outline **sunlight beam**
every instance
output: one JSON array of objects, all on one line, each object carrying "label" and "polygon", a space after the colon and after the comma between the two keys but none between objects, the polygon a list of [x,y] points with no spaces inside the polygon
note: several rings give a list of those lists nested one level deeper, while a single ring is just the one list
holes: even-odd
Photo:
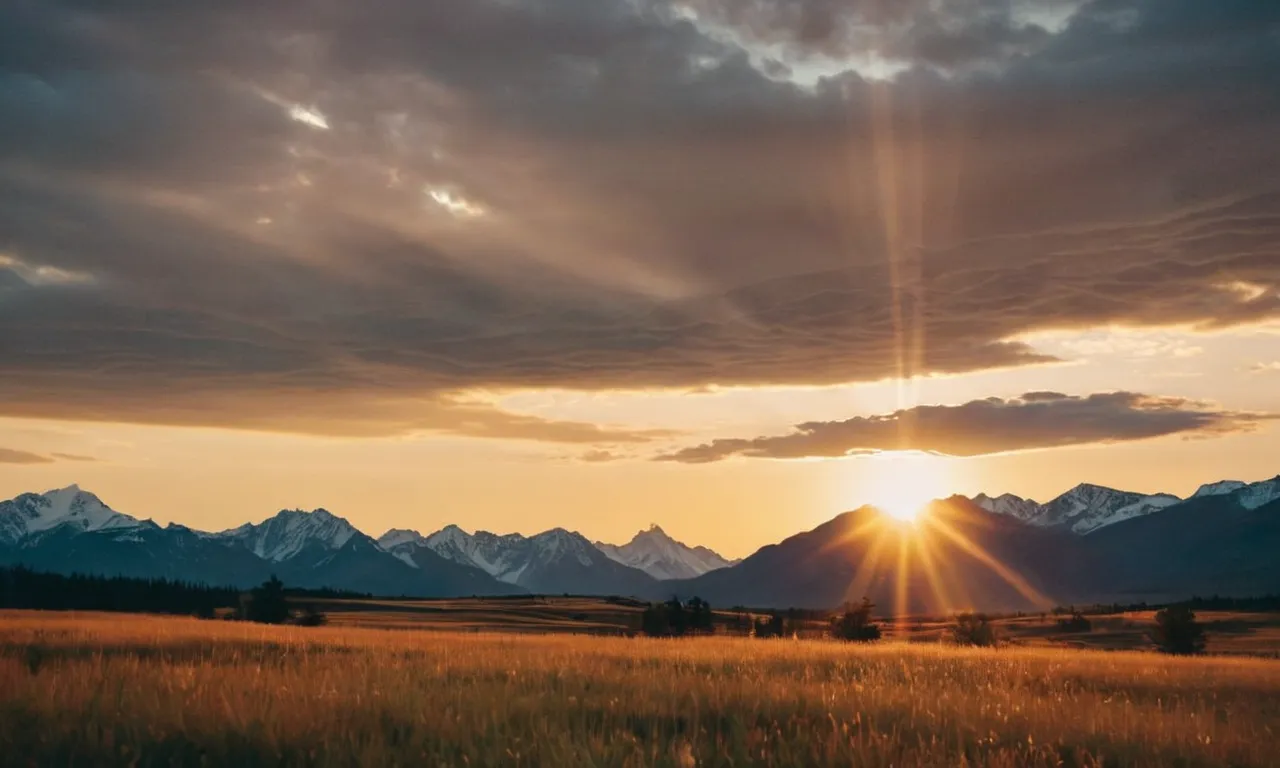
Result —
[{"label": "sunlight beam", "polygon": [[1031,602],[1039,606],[1048,607],[1054,603],[1032,587],[1019,575],[1007,567],[961,533],[934,516],[930,516],[927,520],[928,525],[945,536],[967,553],[979,561]]}]

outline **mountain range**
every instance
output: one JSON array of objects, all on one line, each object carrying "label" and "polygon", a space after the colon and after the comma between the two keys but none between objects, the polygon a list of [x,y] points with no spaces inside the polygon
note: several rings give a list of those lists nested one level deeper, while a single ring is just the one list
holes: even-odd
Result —
[{"label": "mountain range", "polygon": [[906,612],[936,612],[959,607],[1037,611],[1051,604],[1088,601],[1155,602],[1198,594],[1249,595],[1280,591],[1280,476],[1261,482],[1222,481],[1205,485],[1185,500],[1169,494],[1141,494],[1083,483],[1044,504],[1009,494],[936,500],[914,526],[894,522],[870,507],[862,507],[733,562],[707,548],[680,543],[654,524],[621,546],[594,541],[561,527],[533,535],[468,532],[453,524],[431,534],[394,528],[375,539],[328,510],[285,510],[261,522],[210,534],[172,523],[164,527],[113,510],[98,497],[75,486],[0,502],[0,563],[21,563],[40,570],[170,578],[247,587],[275,574],[291,585],[351,590],[387,596],[437,597],[534,593],[626,595],[650,599],[697,595],[717,605],[824,608],[864,596]]},{"label": "mountain range", "polygon": [[83,572],[171,578],[248,587],[276,574],[288,584],[304,587],[328,587],[382,595],[422,597],[572,592],[577,594],[632,595],[652,593],[659,579],[697,576],[729,562],[709,549],[682,545],[654,526],[623,546],[593,543],[581,534],[558,528],[527,537],[520,534],[468,533],[453,524],[427,536],[411,530],[390,530],[376,540],[327,510],[285,510],[261,522],[209,534],[172,523],[165,527],[112,510],[97,496],[74,485],[40,494],[28,493],[0,503],[0,563],[19,563],[54,572]]}]

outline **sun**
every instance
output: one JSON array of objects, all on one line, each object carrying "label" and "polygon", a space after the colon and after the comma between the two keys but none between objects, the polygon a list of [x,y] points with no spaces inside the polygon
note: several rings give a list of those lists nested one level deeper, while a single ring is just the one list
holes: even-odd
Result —
[{"label": "sun", "polygon": [[871,458],[868,475],[853,489],[858,504],[871,504],[890,517],[903,522],[914,522],[932,500],[950,495],[951,477],[951,462],[935,455],[916,452],[896,452],[877,455]]},{"label": "sun", "polygon": [[927,504],[931,499],[916,493],[896,494],[873,503],[877,508],[890,517],[902,522],[915,522],[921,514]]}]

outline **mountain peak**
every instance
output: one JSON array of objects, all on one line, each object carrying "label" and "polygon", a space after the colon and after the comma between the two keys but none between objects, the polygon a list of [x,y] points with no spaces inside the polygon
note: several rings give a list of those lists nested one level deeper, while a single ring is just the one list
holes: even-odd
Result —
[{"label": "mountain peak", "polygon": [[691,547],[673,538],[655,523],[635,534],[627,544],[619,546],[596,541],[593,545],[610,559],[627,566],[639,569],[660,580],[696,577],[712,570],[727,567],[733,564],[707,547]]},{"label": "mountain peak", "polygon": [[299,509],[283,510],[259,524],[246,524],[237,528],[222,532],[219,536],[240,542],[259,557],[276,562],[287,560],[310,545],[318,545],[330,550],[340,549],[360,532],[346,520],[321,508],[310,512]]},{"label": "mountain peak", "polygon": [[73,484],[66,487],[47,491],[42,494],[25,494],[0,504],[0,543],[11,543],[30,534],[70,525],[81,532],[132,528],[143,524],[139,520],[116,512],[94,495]]},{"label": "mountain peak", "polygon": [[1224,495],[1232,493],[1246,487],[1246,482],[1235,480],[1224,480],[1201,485],[1191,497],[1198,498],[1209,496]]},{"label": "mountain peak", "polygon": [[393,528],[386,532],[376,540],[377,544],[384,549],[388,550],[410,543],[421,545],[426,543],[427,539],[417,531],[409,529],[397,529]]},{"label": "mountain peak", "polygon": [[1105,493],[1109,494],[1118,493],[1126,493],[1116,489],[1104,486],[1086,482],[1081,482],[1063,494],[1063,496],[1072,495],[1094,494]]}]

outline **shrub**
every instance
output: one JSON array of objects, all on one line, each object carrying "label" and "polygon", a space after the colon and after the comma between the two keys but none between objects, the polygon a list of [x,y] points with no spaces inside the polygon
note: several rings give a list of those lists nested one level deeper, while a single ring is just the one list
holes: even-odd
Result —
[{"label": "shrub", "polygon": [[1204,629],[1197,621],[1194,611],[1189,606],[1182,605],[1168,607],[1159,611],[1155,615],[1156,624],[1149,636],[1162,653],[1180,655],[1191,655],[1203,653],[1205,649]]},{"label": "shrub", "polygon": [[319,611],[313,606],[306,606],[294,619],[293,623],[298,626],[309,627],[315,627],[327,625],[327,616]]},{"label": "shrub", "polygon": [[787,634],[784,616],[776,613],[767,617],[763,617],[756,619],[753,625],[753,636],[759,638],[766,638],[785,637]]},{"label": "shrub", "polygon": [[1092,631],[1092,625],[1090,620],[1081,613],[1076,611],[1068,618],[1058,620],[1057,627],[1061,632],[1086,633]]},{"label": "shrub", "polygon": [[843,612],[832,619],[831,624],[831,633],[834,638],[846,641],[861,642],[871,642],[879,640],[882,634],[880,626],[871,622],[871,613],[874,606],[865,596],[860,604],[847,603],[844,607]]},{"label": "shrub", "polygon": [[957,644],[982,647],[995,647],[998,642],[997,634],[987,615],[980,613],[964,613],[958,615],[952,629],[953,638]]}]

